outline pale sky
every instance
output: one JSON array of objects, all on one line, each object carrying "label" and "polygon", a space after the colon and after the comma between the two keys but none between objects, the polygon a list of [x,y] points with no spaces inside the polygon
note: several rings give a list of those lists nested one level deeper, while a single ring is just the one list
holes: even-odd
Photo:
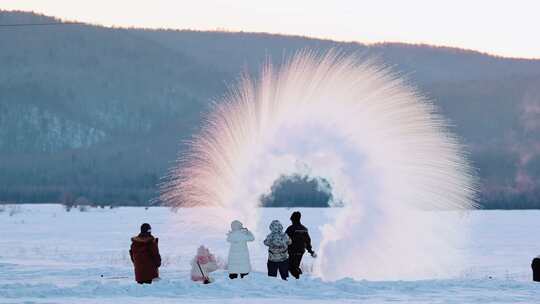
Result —
[{"label": "pale sky", "polygon": [[365,43],[386,42],[424,43],[465,48],[508,57],[540,58],[540,0],[516,0],[510,1],[488,0],[449,0],[445,1],[429,0],[374,0],[370,1],[332,0],[321,1],[315,0],[195,0],[189,1],[175,0],[0,0],[0,9],[15,10],[30,10],[62,18],[106,25],[205,30],[226,29],[226,30],[291,34],[345,41],[356,41]]}]

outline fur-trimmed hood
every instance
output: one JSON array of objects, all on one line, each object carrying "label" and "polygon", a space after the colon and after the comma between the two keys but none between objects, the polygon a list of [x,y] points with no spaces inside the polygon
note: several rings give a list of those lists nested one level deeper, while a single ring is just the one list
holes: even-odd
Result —
[{"label": "fur-trimmed hood", "polygon": [[155,241],[155,239],[152,235],[148,234],[140,234],[138,235],[131,238],[131,239],[133,243],[148,243],[154,241]]}]

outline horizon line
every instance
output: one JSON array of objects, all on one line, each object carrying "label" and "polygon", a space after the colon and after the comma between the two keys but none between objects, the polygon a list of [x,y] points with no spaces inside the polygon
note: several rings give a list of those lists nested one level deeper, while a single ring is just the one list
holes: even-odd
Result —
[{"label": "horizon line", "polygon": [[[411,46],[426,46],[434,48],[454,50],[488,56],[500,59],[519,60],[527,60],[536,61],[540,60],[540,56],[536,57],[521,57],[491,53],[487,51],[457,46],[445,45],[419,41],[417,42],[391,41],[363,42],[359,40],[342,40],[334,38],[321,36],[312,36],[301,34],[297,34],[276,32],[237,30],[229,29],[225,27],[218,27],[214,29],[177,28],[165,27],[157,27],[153,26],[147,27],[142,26],[114,25],[105,24],[94,22],[83,21],[55,16],[40,12],[35,11],[0,9],[0,12],[8,12],[23,13],[55,19],[61,22],[57,25],[68,24],[72,25],[93,26],[110,29],[141,30],[168,31],[186,31],[197,32],[220,33],[243,34],[261,34],[288,37],[295,37],[316,40],[329,41],[338,43],[353,44],[368,46],[386,45],[397,44]],[[42,24],[25,24],[29,26]]]}]

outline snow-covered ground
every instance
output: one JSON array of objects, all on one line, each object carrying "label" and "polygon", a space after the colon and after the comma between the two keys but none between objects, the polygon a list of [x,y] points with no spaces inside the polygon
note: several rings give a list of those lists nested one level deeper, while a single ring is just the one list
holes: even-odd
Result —
[{"label": "snow-covered ground", "polygon": [[[138,208],[92,209],[84,213],[75,209],[68,213],[59,205],[24,206],[12,214],[7,209],[0,214],[0,303],[137,303],[141,302],[176,303],[374,303],[396,302],[417,303],[540,303],[540,284],[530,282],[531,275],[530,264],[532,258],[540,253],[540,211],[475,211],[468,214],[464,220],[470,227],[470,242],[463,249],[466,258],[464,270],[458,277],[417,281],[388,281],[380,282],[345,279],[334,282],[324,282],[317,278],[307,275],[300,280],[283,281],[265,277],[266,254],[260,240],[264,230],[258,232],[259,239],[250,246],[255,271],[243,280],[228,280],[226,273],[219,270],[214,276],[216,282],[209,285],[196,284],[189,280],[189,262],[199,244],[205,244],[222,259],[226,259],[227,247],[224,238],[201,239],[194,229],[178,222],[183,213],[197,212],[197,209],[180,210],[178,215],[165,208]],[[127,251],[130,244],[130,237],[136,234],[142,221],[152,223],[154,234],[160,238],[160,248],[163,259],[163,266],[160,271],[162,280],[154,284],[142,286],[134,283],[131,263]],[[318,229],[334,211],[329,209],[303,209],[303,222],[309,227],[316,245],[321,237]],[[262,222],[266,223],[275,218],[286,223],[291,210],[283,209],[263,209]],[[306,256],[304,267],[309,271],[312,259]]]}]

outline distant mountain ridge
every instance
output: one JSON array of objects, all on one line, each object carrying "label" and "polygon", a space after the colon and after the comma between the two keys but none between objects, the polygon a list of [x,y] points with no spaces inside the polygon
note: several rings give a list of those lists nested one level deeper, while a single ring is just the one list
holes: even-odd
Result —
[{"label": "distant mountain ridge", "polygon": [[[93,201],[139,205],[148,203],[148,199],[156,196],[156,185],[184,146],[180,141],[193,135],[200,125],[201,114],[209,110],[210,102],[225,93],[227,86],[235,83],[242,72],[258,75],[262,63],[269,60],[277,64],[284,58],[302,50],[321,52],[332,49],[376,59],[403,75],[434,101],[444,115],[452,121],[455,130],[463,139],[479,172],[482,186],[481,203],[487,207],[540,207],[540,123],[540,60],[505,58],[460,49],[391,43],[369,45],[269,34],[110,28],[83,24],[58,26],[0,28],[0,201],[33,202],[48,202],[83,197]],[[31,13],[0,11],[0,24],[58,22],[55,18]]]}]

